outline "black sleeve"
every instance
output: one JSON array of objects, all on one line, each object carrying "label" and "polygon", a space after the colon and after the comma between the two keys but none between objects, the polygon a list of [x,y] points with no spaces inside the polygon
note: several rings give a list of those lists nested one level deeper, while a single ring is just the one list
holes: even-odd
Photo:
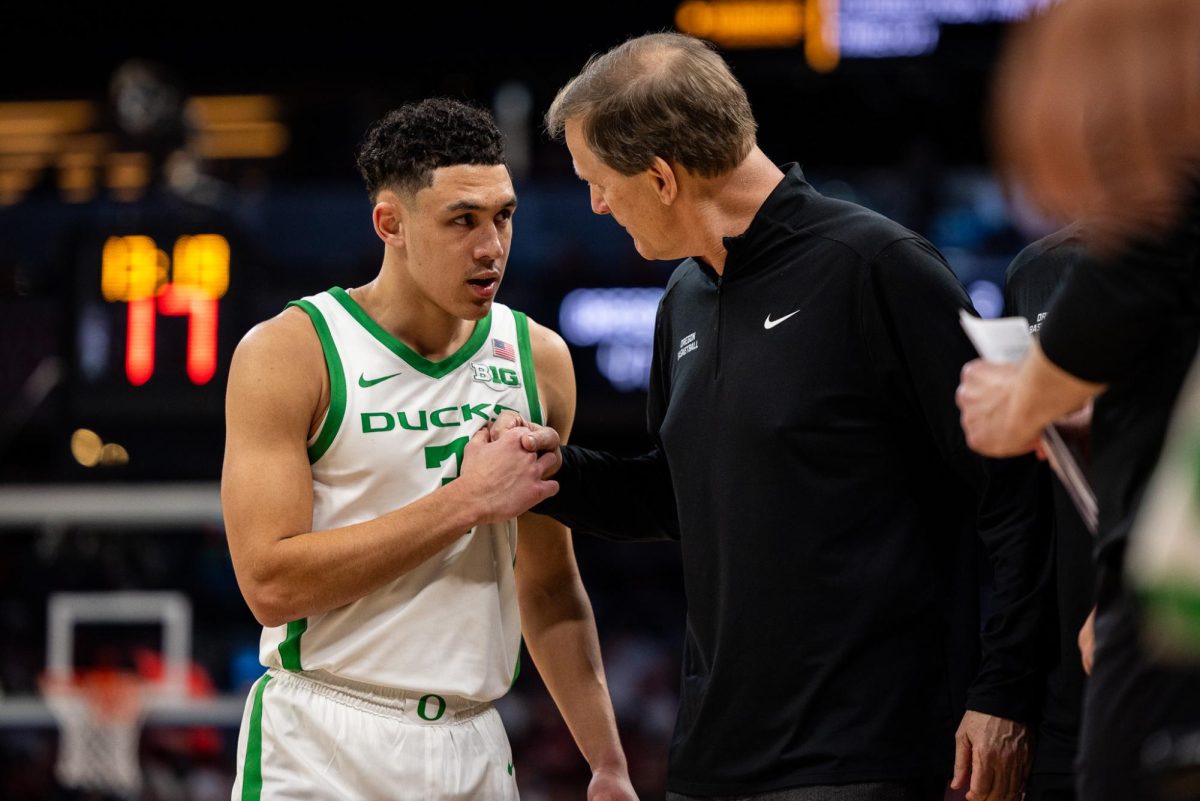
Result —
[{"label": "black sleeve", "polygon": [[656,321],[655,342],[647,407],[648,427],[656,447],[646,454],[634,457],[623,457],[570,445],[562,448],[563,463],[556,477],[560,485],[559,493],[538,505],[533,511],[550,516],[575,530],[618,541],[679,539],[675,500],[666,457],[660,446],[658,433],[666,408],[667,383],[664,376],[663,343],[663,316],[661,305]]},{"label": "black sleeve", "polygon": [[1052,306],[1039,338],[1044,354],[1057,366],[1080,379],[1098,383],[1112,383],[1138,367],[1145,348],[1171,323],[1171,311],[1192,297],[1197,261],[1197,243],[1200,238],[1200,204],[1194,202],[1182,221],[1169,234],[1135,242],[1113,259],[1097,260],[1073,271]]},{"label": "black sleeve", "polygon": [[658,448],[637,457],[621,457],[568,444],[562,449],[563,464],[556,478],[560,483],[560,493],[535,507],[533,511],[550,516],[576,531],[624,541],[678,539],[674,500],[665,457]]},{"label": "black sleeve", "polygon": [[1074,226],[1031,244],[1019,253],[1008,269],[1005,284],[1005,316],[1023,316],[1037,330],[1057,293],[1076,264],[1086,262],[1088,256],[1079,233],[1079,226]]},{"label": "black sleeve", "polygon": [[971,451],[965,443],[954,398],[962,365],[977,356],[958,320],[959,309],[973,310],[967,295],[937,250],[921,239],[895,241],[872,261],[868,288],[864,291],[863,324],[866,341],[888,397],[893,397],[928,435],[937,456],[956,480],[951,489],[971,493],[976,511],[976,530],[993,567],[994,583],[992,610],[981,631],[981,667],[968,692],[967,708],[1011,719],[1028,721],[1034,717],[1042,683],[1040,644],[1040,595],[1050,576],[1050,523],[1039,497],[1036,461],[1032,457],[1010,460],[988,460]]}]

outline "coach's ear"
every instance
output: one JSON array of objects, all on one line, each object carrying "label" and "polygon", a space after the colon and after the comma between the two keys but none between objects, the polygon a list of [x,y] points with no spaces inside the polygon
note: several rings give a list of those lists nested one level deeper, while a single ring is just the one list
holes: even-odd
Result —
[{"label": "coach's ear", "polygon": [[646,172],[653,185],[655,191],[663,205],[671,206],[678,194],[679,188],[675,166],[661,157],[656,156]]},{"label": "coach's ear", "polygon": [[402,212],[402,201],[396,193],[390,190],[382,190],[379,194],[373,210],[373,221],[375,232],[387,245],[399,249],[403,249],[405,245],[404,228]]}]

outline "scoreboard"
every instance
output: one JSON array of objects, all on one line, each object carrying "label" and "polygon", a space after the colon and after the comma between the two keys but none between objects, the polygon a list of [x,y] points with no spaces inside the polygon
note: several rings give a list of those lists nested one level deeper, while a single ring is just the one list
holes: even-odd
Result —
[{"label": "scoreboard", "polygon": [[[269,315],[260,312],[263,267],[251,241],[225,210],[188,203],[161,193],[132,204],[97,204],[81,209],[82,222],[64,239],[62,261],[71,279],[62,339],[68,353],[62,420],[68,430],[88,429],[129,449],[129,464],[119,470],[129,477],[185,479],[218,475],[223,451],[224,395],[230,360],[237,341],[255,321]],[[284,304],[268,295],[266,304],[275,311]]]},{"label": "scoreboard", "polygon": [[[131,386],[143,386],[156,373],[156,321],[160,315],[185,317],[187,321],[186,374],[194,385],[208,384],[216,374],[218,355],[219,302],[229,289],[230,244],[221,234],[202,234],[178,236],[171,246],[170,254],[151,238],[143,235],[113,236],[107,239],[102,250],[100,288],[106,302],[123,304],[126,310],[125,375]],[[166,365],[170,370],[178,365]]]}]

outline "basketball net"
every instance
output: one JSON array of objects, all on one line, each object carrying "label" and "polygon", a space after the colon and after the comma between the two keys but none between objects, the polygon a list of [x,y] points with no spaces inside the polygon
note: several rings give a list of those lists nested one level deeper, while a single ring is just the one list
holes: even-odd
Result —
[{"label": "basketball net", "polygon": [[78,674],[68,679],[46,677],[42,681],[42,692],[47,705],[57,722],[61,734],[55,771],[59,783],[66,787],[100,792],[131,799],[140,796],[142,782],[138,756],[140,736],[144,715],[145,689],[136,674],[114,670],[97,670]]}]

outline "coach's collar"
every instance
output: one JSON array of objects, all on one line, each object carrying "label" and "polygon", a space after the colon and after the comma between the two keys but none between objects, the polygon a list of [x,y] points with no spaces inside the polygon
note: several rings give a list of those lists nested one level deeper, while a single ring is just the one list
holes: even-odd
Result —
[{"label": "coach's collar", "polygon": [[745,231],[740,235],[723,238],[723,243],[727,253],[723,273],[723,281],[735,276],[752,274],[768,265],[757,258],[769,247],[779,242],[779,233],[775,225],[781,222],[791,225],[798,210],[797,204],[804,202],[804,196],[813,190],[806,181],[798,162],[779,165],[785,176],[768,196]]}]

